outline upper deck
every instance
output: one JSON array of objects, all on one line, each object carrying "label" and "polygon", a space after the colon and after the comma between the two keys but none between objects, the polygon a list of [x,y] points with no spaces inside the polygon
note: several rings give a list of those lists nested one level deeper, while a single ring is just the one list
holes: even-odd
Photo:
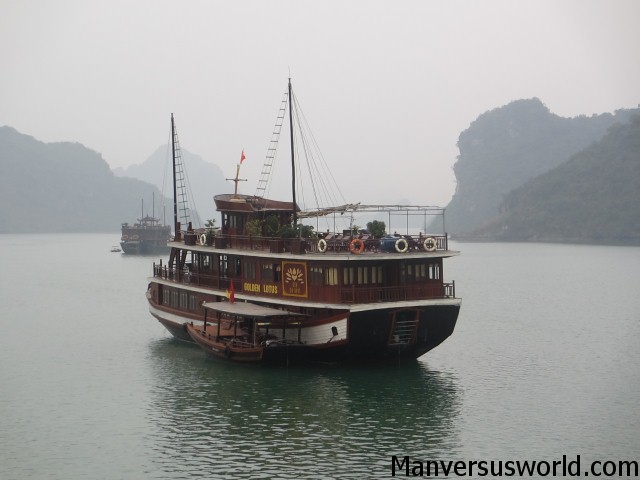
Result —
[{"label": "upper deck", "polygon": [[239,294],[268,301],[323,302],[327,304],[353,304],[421,301],[430,299],[455,298],[455,285],[443,281],[443,258],[459,255],[450,249],[447,234],[409,234],[409,216],[414,215],[425,216],[431,212],[444,212],[436,207],[389,207],[350,205],[314,213],[318,215],[338,215],[368,212],[384,212],[391,221],[392,214],[406,216],[406,233],[376,237],[371,232],[351,226],[339,232],[315,233],[312,228],[291,222],[293,203],[271,202],[253,197],[224,195],[214,197],[222,218],[222,229],[179,229],[174,241],[168,244],[172,249],[167,265],[154,265],[154,276],[167,282],[188,284],[192,287],[226,290],[232,288]]},{"label": "upper deck", "polygon": [[184,249],[191,251],[230,254],[289,259],[305,255],[308,259],[340,261],[345,260],[398,260],[402,257],[450,257],[459,255],[458,251],[449,250],[447,235],[405,235],[389,236],[378,239],[365,235],[326,234],[317,239],[309,238],[290,238],[256,237],[248,235],[219,234],[208,240],[205,232],[186,232],[168,245],[173,248]]}]

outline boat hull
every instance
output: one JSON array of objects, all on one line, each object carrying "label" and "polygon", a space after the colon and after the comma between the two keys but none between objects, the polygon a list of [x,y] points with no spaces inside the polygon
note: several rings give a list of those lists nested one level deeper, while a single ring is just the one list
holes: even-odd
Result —
[{"label": "boat hull", "polygon": [[158,255],[170,253],[170,247],[167,246],[166,241],[146,240],[139,240],[137,241],[125,241],[121,242],[122,251],[126,254],[133,255]]},{"label": "boat hull", "polygon": [[[312,329],[327,331],[327,336],[320,341],[295,343],[291,342],[280,345],[274,343],[269,346],[258,346],[254,352],[247,349],[225,350],[225,343],[215,342],[201,335],[203,322],[171,312],[164,311],[160,306],[153,305],[150,298],[150,313],[177,339],[197,343],[210,357],[241,362],[281,363],[285,364],[304,362],[355,363],[363,361],[382,361],[406,358],[417,359],[446,340],[455,330],[461,301],[455,299],[439,304],[382,308],[345,313],[343,320],[337,321],[335,315],[324,322],[316,320],[313,326],[302,326],[302,338]],[[344,335],[332,337],[330,333],[334,325],[341,325],[340,330]]]},{"label": "boat hull", "polygon": [[[321,360],[351,361],[393,359],[402,358],[418,358],[434,348],[440,344],[453,333],[456,325],[460,306],[458,302],[445,305],[422,306],[418,308],[404,309],[393,308],[377,311],[364,311],[351,314],[349,320],[349,340],[347,345],[341,350],[323,352]],[[398,315],[409,313],[415,321],[408,327],[411,331],[407,334],[407,338],[398,338]]]}]

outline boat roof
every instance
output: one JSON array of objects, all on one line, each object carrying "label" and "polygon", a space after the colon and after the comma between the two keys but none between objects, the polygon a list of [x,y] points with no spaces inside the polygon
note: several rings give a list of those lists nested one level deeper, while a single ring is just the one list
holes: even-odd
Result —
[{"label": "boat roof", "polygon": [[[219,194],[214,196],[214,201],[218,211],[247,212],[293,212],[294,208],[294,202],[273,200],[261,197],[239,194]],[[296,205],[294,210],[298,211],[301,209]]]},{"label": "boat roof", "polygon": [[205,302],[201,305],[207,309],[214,311],[245,317],[264,318],[282,316],[305,316],[305,315],[274,308],[254,304],[247,302]]}]

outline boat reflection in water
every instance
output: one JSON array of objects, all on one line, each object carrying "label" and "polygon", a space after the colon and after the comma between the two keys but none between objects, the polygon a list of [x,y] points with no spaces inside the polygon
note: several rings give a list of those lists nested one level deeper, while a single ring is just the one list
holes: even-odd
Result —
[{"label": "boat reflection in water", "polygon": [[361,472],[363,478],[373,474],[380,479],[390,473],[391,455],[407,455],[437,458],[449,457],[453,448],[460,443],[456,423],[460,408],[460,389],[452,375],[431,370],[421,361],[406,361],[398,365],[354,366],[307,366],[284,370],[265,366],[206,361],[199,351],[186,343],[168,339],[152,343],[150,366],[153,370],[151,392],[152,412],[149,444],[154,445],[152,465],[171,478],[193,475],[208,475],[212,478],[298,478],[311,476],[345,478]]}]

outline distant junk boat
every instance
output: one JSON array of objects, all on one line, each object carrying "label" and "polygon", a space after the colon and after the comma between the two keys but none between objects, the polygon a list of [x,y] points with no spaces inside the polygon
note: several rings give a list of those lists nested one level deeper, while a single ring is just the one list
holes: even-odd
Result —
[{"label": "distant junk boat", "polygon": [[[461,303],[455,292],[455,282],[444,283],[443,259],[460,254],[449,249],[447,233],[390,235],[378,239],[368,232],[349,229],[318,234],[310,227],[298,223],[298,219],[377,213],[392,216],[415,216],[442,216],[444,231],[444,209],[430,206],[374,205],[349,204],[301,211],[296,202],[295,180],[292,189],[293,201],[278,201],[265,198],[263,177],[254,196],[237,193],[239,168],[244,158],[244,150],[236,172],[234,194],[218,194],[213,198],[221,217],[222,229],[195,230],[190,227],[181,232],[174,199],[175,236],[167,264],[155,263],[146,294],[151,314],[177,338],[196,342],[210,357],[246,363],[337,362],[370,361],[419,357],[439,345],[454,331]],[[294,101],[290,80],[269,151],[275,151],[287,103],[292,133],[292,109]],[[274,155],[269,153],[262,173],[271,171]],[[172,138],[177,138],[172,114],[171,120]],[[292,176],[295,176],[295,159],[292,147]]]},{"label": "distant junk boat", "polygon": [[124,254],[137,255],[151,255],[164,254],[170,251],[168,244],[171,234],[171,226],[162,224],[159,219],[152,216],[144,215],[144,202],[142,208],[142,217],[137,219],[137,223],[130,225],[124,222],[121,226],[121,240],[120,245]]}]

